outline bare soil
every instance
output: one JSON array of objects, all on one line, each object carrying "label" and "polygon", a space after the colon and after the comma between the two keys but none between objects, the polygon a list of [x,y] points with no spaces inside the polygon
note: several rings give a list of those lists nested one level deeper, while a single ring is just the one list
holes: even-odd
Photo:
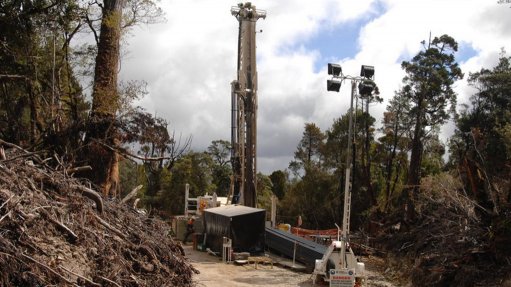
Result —
[{"label": "bare soil", "polygon": [[[258,286],[270,286],[274,287],[295,286],[306,287],[313,286],[311,273],[296,271],[290,268],[284,268],[280,264],[268,265],[258,265],[256,269],[254,264],[239,265],[232,263],[226,264],[221,261],[221,257],[217,257],[204,252],[193,250],[191,244],[184,247],[186,257],[195,269],[199,270],[200,274],[194,275],[193,279],[198,287],[206,286],[211,287],[249,286],[253,287]],[[374,257],[366,257],[362,261],[367,261],[366,265],[367,281],[366,286],[381,287],[386,287],[401,286],[390,283],[381,273],[382,263],[382,259]],[[316,286],[329,286],[324,283],[316,283]]]}]

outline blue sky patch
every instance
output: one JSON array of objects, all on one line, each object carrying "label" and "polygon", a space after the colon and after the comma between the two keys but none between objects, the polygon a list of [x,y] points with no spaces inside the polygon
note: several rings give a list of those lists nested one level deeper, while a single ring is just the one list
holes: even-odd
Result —
[{"label": "blue sky patch", "polygon": [[335,60],[349,57],[353,58],[360,49],[358,41],[360,30],[366,25],[374,19],[385,13],[386,8],[381,1],[376,1],[372,6],[369,13],[365,16],[356,20],[342,23],[335,26],[321,25],[322,29],[314,36],[303,43],[300,43],[305,49],[318,51],[320,55],[316,61],[314,69],[317,72],[325,69],[327,63]]},{"label": "blue sky patch", "polygon": [[460,42],[458,46],[458,52],[454,55],[456,56],[456,60],[460,63],[465,62],[478,54],[477,50],[475,50],[471,44],[463,42]]},{"label": "blue sky patch", "polygon": [[358,22],[351,22],[347,23],[344,23],[331,29],[321,31],[316,35],[303,44],[304,48],[308,50],[317,50],[320,54],[315,63],[314,71],[324,70],[328,62],[331,62],[332,60],[350,57],[354,57],[359,49],[358,39],[359,33],[362,23]]}]

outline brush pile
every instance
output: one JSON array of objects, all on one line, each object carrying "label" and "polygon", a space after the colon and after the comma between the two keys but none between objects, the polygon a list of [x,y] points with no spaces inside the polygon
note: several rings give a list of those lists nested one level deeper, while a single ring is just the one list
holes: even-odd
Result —
[{"label": "brush pile", "polygon": [[192,286],[192,274],[198,272],[185,260],[183,250],[179,244],[173,241],[169,235],[169,226],[161,220],[149,218],[130,207],[113,200],[105,200],[84,181],[73,178],[63,170],[58,171],[48,166],[35,154],[18,149],[10,149],[5,160],[0,160],[0,286],[45,286],[49,285],[66,286]]},{"label": "brush pile", "polygon": [[[414,224],[405,229],[398,224],[389,229],[385,230],[378,240],[383,248],[392,256],[391,260],[394,264],[395,269],[405,270],[403,275],[409,278],[413,286],[510,286],[505,284],[511,283],[511,262],[508,256],[510,252],[510,247],[496,245],[497,239],[492,233],[493,226],[482,218],[481,214],[489,212],[467,196],[460,181],[455,177],[448,174],[441,174],[437,176],[425,178],[421,186],[421,192],[415,202],[417,214],[417,218]],[[499,216],[509,218],[509,214],[503,214]]]}]

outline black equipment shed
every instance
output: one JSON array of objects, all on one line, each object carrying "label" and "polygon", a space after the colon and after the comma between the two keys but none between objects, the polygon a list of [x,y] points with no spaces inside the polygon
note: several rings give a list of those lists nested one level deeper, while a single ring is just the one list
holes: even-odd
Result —
[{"label": "black equipment shed", "polygon": [[217,253],[222,251],[223,236],[232,239],[232,247],[234,252],[249,252],[253,254],[264,252],[265,222],[266,211],[263,209],[254,208],[238,205],[228,205],[204,210],[204,221],[206,237],[206,246]]}]

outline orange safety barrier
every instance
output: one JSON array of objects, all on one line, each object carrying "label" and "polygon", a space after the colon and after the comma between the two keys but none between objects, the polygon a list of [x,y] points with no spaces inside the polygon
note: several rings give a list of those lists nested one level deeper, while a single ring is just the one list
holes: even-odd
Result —
[{"label": "orange safety barrier", "polygon": [[297,235],[304,237],[302,236],[319,235],[329,235],[336,238],[338,230],[337,229],[317,230],[313,230],[296,227],[292,227],[291,229],[291,233]]}]

